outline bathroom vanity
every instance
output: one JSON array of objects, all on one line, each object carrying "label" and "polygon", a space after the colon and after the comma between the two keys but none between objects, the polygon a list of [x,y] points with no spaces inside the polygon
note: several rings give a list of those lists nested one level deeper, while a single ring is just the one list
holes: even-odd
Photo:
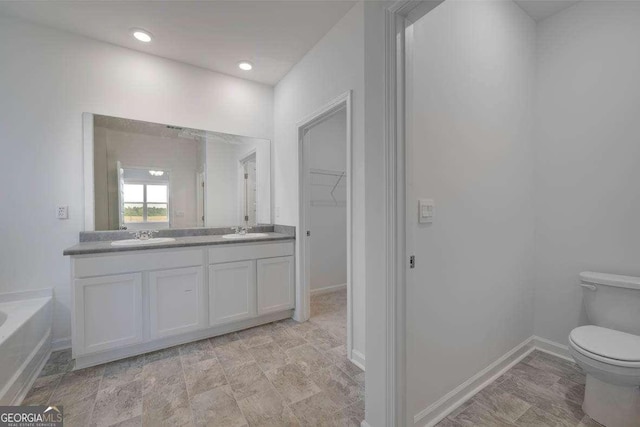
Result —
[{"label": "bathroom vanity", "polygon": [[[137,246],[118,246],[109,241],[85,241],[64,251],[71,257],[72,293],[72,352],[78,369],[183,343],[215,336],[290,317],[295,304],[294,253],[295,237],[291,227],[287,232],[275,233],[272,227],[258,237],[231,239],[223,237],[220,233],[207,235],[212,229],[203,229],[192,236],[176,237],[173,241]],[[112,231],[113,236],[126,233]]]}]

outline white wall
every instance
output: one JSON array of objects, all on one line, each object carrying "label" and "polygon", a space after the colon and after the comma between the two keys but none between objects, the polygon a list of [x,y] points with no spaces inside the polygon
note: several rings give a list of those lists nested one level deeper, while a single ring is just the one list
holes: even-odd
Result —
[{"label": "white wall", "polygon": [[[533,330],[533,243],[534,239],[532,118],[535,40],[535,23],[512,1],[446,1],[415,23],[410,113],[412,140],[408,147],[409,229],[410,252],[416,255],[416,269],[410,270],[407,293],[407,347],[409,420],[529,337]],[[417,224],[417,198],[435,199],[435,219],[432,225]]]},{"label": "white wall", "polygon": [[[310,178],[311,205],[309,211],[310,228],[312,233],[310,248],[310,285],[312,290],[345,284],[347,280],[347,238],[346,177],[342,177],[312,174]],[[307,134],[310,158],[309,163],[312,170],[346,172],[346,112],[342,109],[310,129]],[[335,184],[334,196],[338,203],[334,203],[331,192]]]},{"label": "white wall", "polygon": [[586,322],[578,279],[579,272],[586,270],[640,276],[638,257],[640,253],[640,187],[638,178],[640,150],[640,86],[637,79],[640,74],[640,2],[584,1],[539,23],[537,38],[538,59],[537,63],[536,190],[536,268],[535,334],[566,345],[570,329]]},{"label": "white wall", "polygon": [[364,203],[365,199],[364,164],[364,29],[363,2],[355,5],[305,56],[276,86],[274,97],[274,165],[275,187],[279,189],[275,195],[276,223],[298,226],[298,144],[295,124],[347,90],[353,90],[352,121],[352,146],[353,154],[352,175],[354,203],[352,213],[354,220],[352,231],[353,263],[352,277],[353,281],[353,349],[364,355],[365,349],[365,264]]},{"label": "white wall", "polygon": [[[4,184],[0,196],[0,234],[4,242],[0,247],[0,292],[49,287],[54,287],[57,301],[55,309],[54,340],[70,337],[69,260],[62,256],[63,249],[77,243],[79,231],[83,230],[82,111],[159,123],[170,123],[187,127],[272,139],[273,107],[273,91],[271,87],[235,78],[54,30],[0,17],[0,94],[0,145],[0,179]],[[71,219],[62,221],[55,218],[56,205],[69,205]]]},{"label": "white wall", "polygon": [[[170,205],[171,227],[176,228],[197,227],[196,196],[196,175],[198,167],[197,157],[199,142],[194,140],[186,139],[161,137],[121,131],[94,126],[94,174],[96,182],[95,197],[96,201],[95,222],[96,230],[113,230],[119,227],[118,175],[116,165],[119,160],[124,167],[153,167],[170,171]],[[104,199],[108,200],[106,210]],[[102,181],[106,176],[106,182]]]}]

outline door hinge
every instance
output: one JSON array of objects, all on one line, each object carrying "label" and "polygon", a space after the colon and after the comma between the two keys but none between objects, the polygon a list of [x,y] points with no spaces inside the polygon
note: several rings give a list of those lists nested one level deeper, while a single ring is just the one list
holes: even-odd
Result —
[{"label": "door hinge", "polygon": [[409,257],[409,265],[410,269],[414,269],[415,267],[415,256],[413,255]]},{"label": "door hinge", "polygon": [[311,232],[309,230],[306,232],[306,236],[311,236]]},{"label": "door hinge", "polygon": [[246,174],[245,172],[244,179],[248,179],[249,176],[247,172]]}]

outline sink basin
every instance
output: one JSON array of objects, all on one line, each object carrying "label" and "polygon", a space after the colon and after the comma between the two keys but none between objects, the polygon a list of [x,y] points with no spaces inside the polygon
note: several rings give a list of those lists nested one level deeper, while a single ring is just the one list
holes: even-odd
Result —
[{"label": "sink basin", "polygon": [[263,237],[267,237],[269,235],[266,233],[248,233],[244,234],[227,234],[222,236],[223,238],[228,239],[246,239]]},{"label": "sink basin", "polygon": [[166,237],[164,238],[153,238],[145,240],[133,239],[120,240],[111,242],[111,246],[138,246],[155,244],[171,242],[175,241],[175,238]]}]

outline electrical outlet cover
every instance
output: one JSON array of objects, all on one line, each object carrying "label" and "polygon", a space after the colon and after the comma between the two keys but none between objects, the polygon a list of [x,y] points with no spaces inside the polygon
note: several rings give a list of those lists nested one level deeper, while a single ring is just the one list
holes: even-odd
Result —
[{"label": "electrical outlet cover", "polygon": [[58,206],[57,211],[57,218],[60,219],[67,219],[69,218],[68,213],[68,206]]}]

